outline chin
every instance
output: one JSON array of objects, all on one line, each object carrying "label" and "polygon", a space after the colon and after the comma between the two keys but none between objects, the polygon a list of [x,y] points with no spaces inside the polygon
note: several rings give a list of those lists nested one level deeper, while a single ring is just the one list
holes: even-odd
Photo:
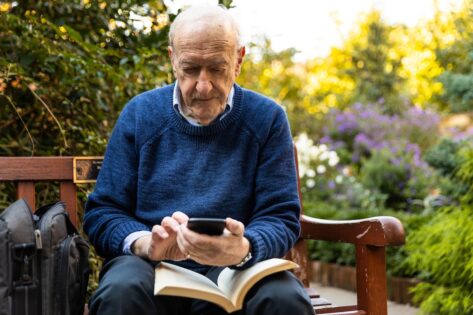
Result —
[{"label": "chin", "polygon": [[212,100],[195,100],[193,101],[193,105],[198,107],[215,108],[220,108],[220,101],[215,99],[210,99]]}]

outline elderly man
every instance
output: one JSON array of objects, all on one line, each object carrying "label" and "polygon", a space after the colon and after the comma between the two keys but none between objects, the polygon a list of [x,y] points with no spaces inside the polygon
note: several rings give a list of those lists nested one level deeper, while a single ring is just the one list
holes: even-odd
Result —
[{"label": "elderly man", "polygon": [[[123,109],[110,139],[95,190],[89,197],[86,208],[84,228],[99,254],[108,259],[102,271],[99,287],[89,302],[91,314],[225,314],[223,310],[212,304],[196,300],[174,297],[154,297],[153,292],[155,263],[165,260],[204,274],[214,281],[224,266],[243,269],[263,260],[284,255],[293,245],[299,234],[299,204],[291,136],[286,116],[282,108],[269,99],[235,84],[246,49],[240,45],[239,30],[234,20],[224,8],[217,6],[190,7],[177,17],[171,27],[169,52],[176,80],[175,84],[152,90],[136,96]],[[247,294],[244,309],[238,314],[313,314],[310,301],[299,281],[288,271],[266,277]],[[218,236],[210,236],[189,230],[186,225],[189,217],[226,218],[226,232]]]}]

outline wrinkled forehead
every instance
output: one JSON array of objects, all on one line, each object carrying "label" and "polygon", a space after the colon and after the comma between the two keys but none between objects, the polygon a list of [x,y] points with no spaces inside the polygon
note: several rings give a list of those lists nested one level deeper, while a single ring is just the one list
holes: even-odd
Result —
[{"label": "wrinkled forehead", "polygon": [[237,43],[230,24],[224,20],[220,19],[212,19],[209,21],[195,21],[192,23],[183,23],[176,31],[176,36],[174,42],[174,48],[177,52],[190,49],[209,49],[218,51],[219,50],[232,50],[236,49]]}]

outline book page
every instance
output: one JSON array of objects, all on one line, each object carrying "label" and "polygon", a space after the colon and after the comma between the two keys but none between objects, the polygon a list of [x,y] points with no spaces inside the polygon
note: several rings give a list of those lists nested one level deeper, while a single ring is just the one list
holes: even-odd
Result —
[{"label": "book page", "polygon": [[155,280],[154,295],[166,295],[187,297],[205,300],[219,305],[228,312],[231,312],[235,310],[234,306],[220,289],[208,278],[198,273],[169,263],[162,262],[155,268]]},{"label": "book page", "polygon": [[228,296],[233,305],[234,305],[239,309],[242,307],[245,295],[254,284],[266,276],[280,271],[292,269],[299,267],[295,262],[282,259],[275,258],[256,263],[255,265],[245,270],[234,270],[226,268],[221,272],[218,278],[218,286],[223,293]]}]

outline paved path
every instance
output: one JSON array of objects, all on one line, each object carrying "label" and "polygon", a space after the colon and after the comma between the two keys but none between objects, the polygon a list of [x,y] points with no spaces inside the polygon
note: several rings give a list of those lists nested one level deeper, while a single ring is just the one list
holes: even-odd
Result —
[{"label": "paved path", "polygon": [[[319,292],[321,296],[337,306],[349,305],[356,304],[356,294],[353,292],[341,289],[330,287],[323,286],[317,283],[312,283],[312,287],[316,289],[317,292]],[[404,305],[389,301],[388,304],[388,315],[416,315],[420,310],[409,305]]]}]

